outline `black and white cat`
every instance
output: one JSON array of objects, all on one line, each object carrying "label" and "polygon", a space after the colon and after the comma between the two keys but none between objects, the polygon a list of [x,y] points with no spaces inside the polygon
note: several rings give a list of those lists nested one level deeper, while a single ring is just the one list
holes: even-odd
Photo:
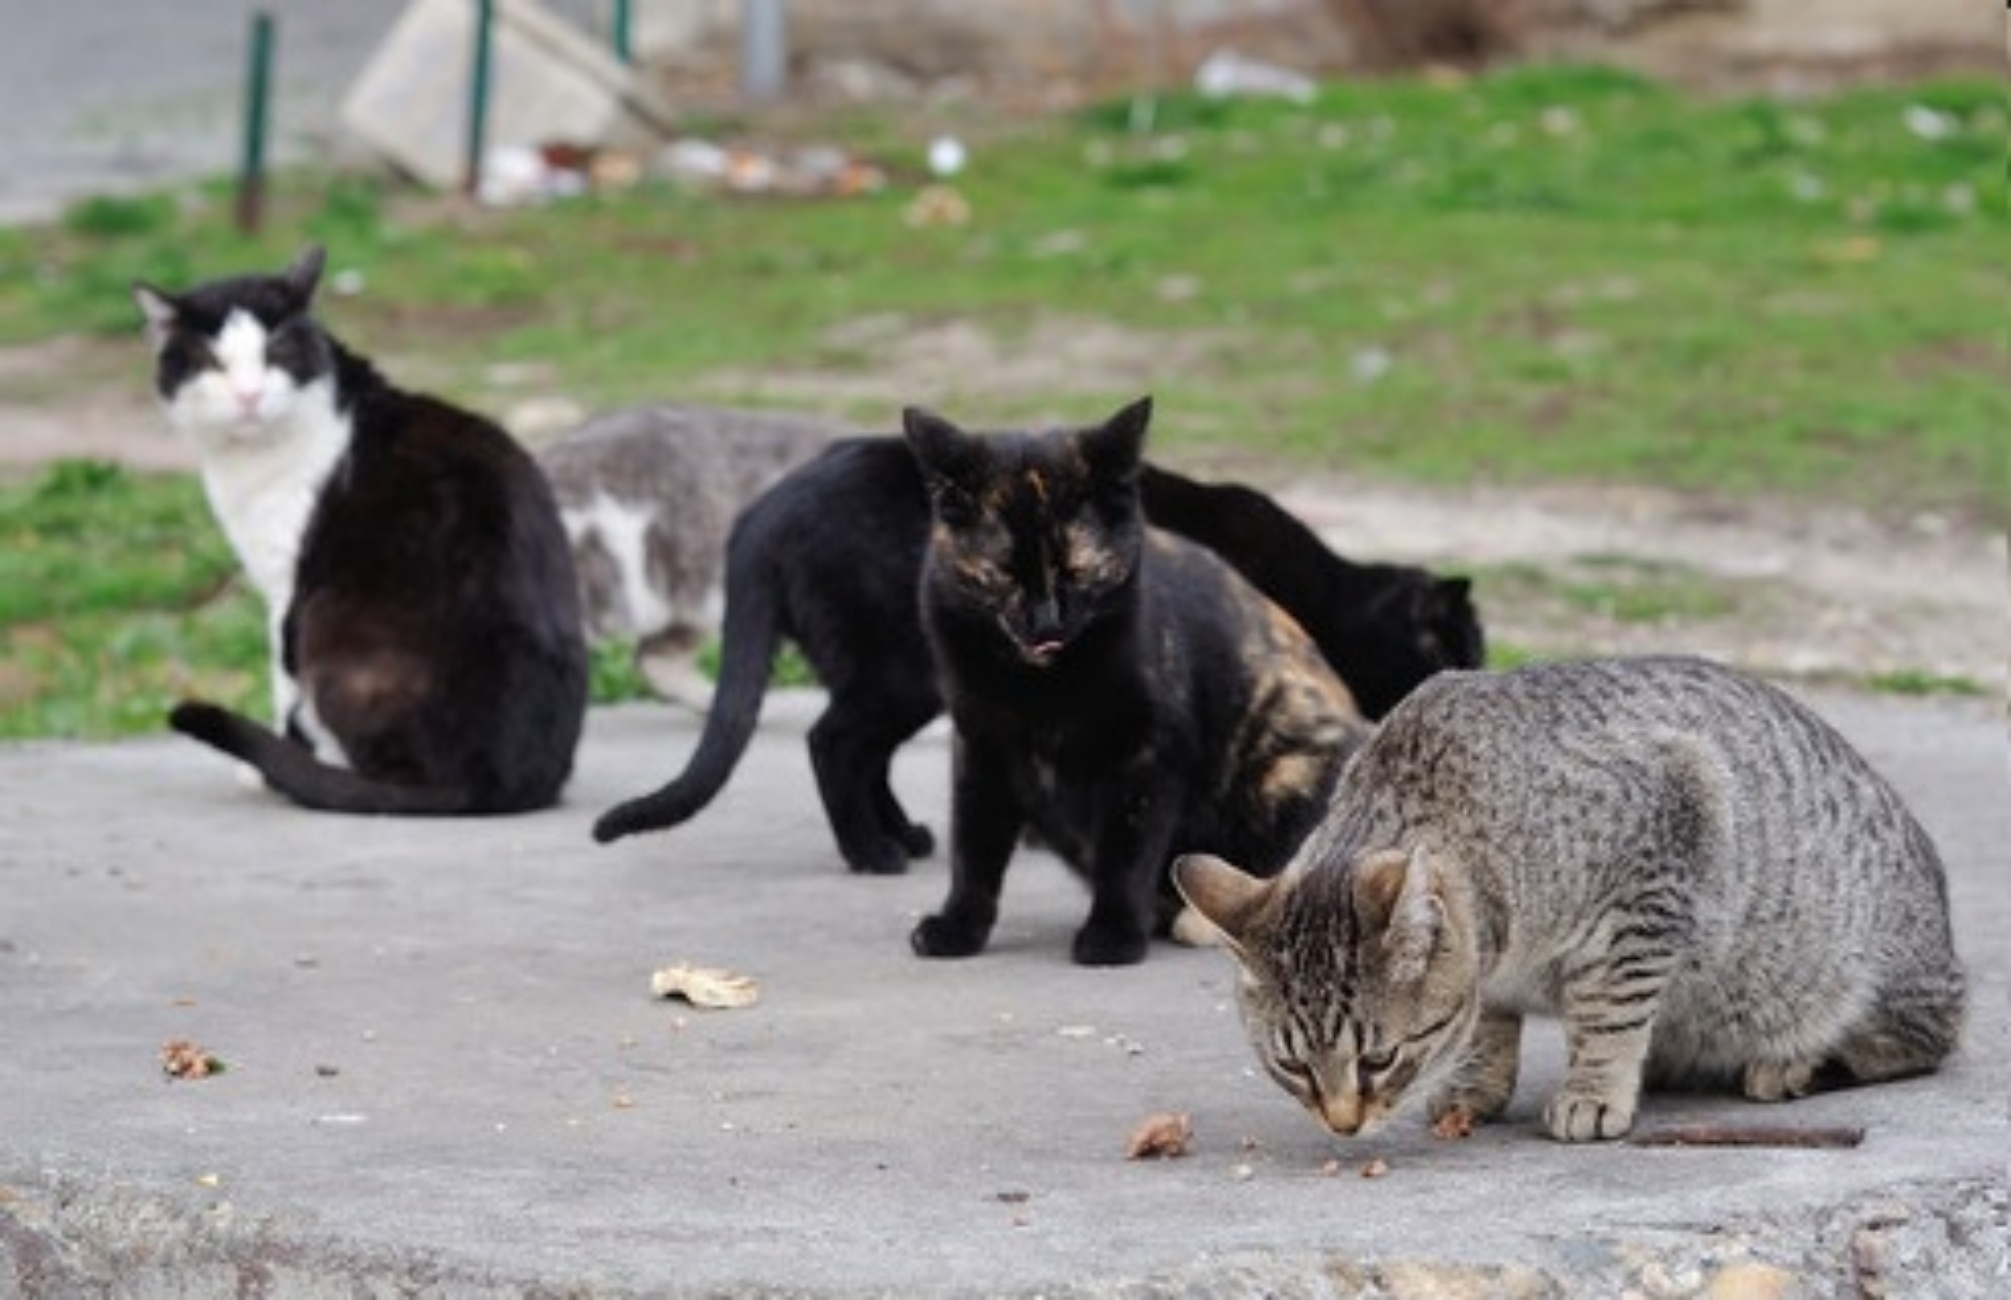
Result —
[{"label": "black and white cat", "polygon": [[279,274],[216,279],[175,295],[141,282],[133,290],[156,354],[156,387],[170,425],[195,443],[211,508],[267,605],[274,718],[285,737],[221,706],[185,701],[169,717],[173,728],[249,763],[276,789],[308,808],[354,813],[481,814],[529,810],[554,803],[570,773],[586,705],[587,663],[574,571],[552,493],[532,458],[493,422],[435,399],[399,389],[325,330],[310,314],[325,255],[315,246]]}]

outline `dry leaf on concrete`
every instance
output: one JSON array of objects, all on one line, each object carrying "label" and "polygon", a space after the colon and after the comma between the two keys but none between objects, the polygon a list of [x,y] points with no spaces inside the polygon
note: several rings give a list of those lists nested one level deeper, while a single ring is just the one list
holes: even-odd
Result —
[{"label": "dry leaf on concrete", "polygon": [[1126,1158],[1132,1160],[1151,1158],[1177,1158],[1185,1155],[1193,1133],[1190,1116],[1184,1113],[1159,1113],[1148,1117],[1132,1133],[1126,1149]]},{"label": "dry leaf on concrete", "polygon": [[718,1009],[736,1009],[755,1005],[760,995],[758,983],[751,977],[720,968],[692,966],[686,962],[655,970],[651,979],[652,995],[659,998],[682,998],[695,1007]]},{"label": "dry leaf on concrete", "polygon": [[163,1072],[172,1079],[199,1079],[222,1072],[226,1068],[221,1060],[189,1040],[177,1039],[165,1042],[161,1050],[161,1064]]}]

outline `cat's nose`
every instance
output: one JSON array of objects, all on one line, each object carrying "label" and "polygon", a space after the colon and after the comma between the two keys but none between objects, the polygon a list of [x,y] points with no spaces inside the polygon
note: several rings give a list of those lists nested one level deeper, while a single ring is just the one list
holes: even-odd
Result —
[{"label": "cat's nose", "polygon": [[1319,1118],[1334,1133],[1344,1136],[1352,1136],[1362,1130],[1366,1117],[1364,1109],[1357,1098],[1350,1096],[1326,1096],[1321,1098],[1317,1110]]}]

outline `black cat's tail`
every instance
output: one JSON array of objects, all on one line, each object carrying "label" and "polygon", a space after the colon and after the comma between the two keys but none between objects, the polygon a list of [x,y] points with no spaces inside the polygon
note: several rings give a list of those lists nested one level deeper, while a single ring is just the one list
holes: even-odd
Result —
[{"label": "black cat's tail", "polygon": [[169,715],[170,728],[252,765],[271,787],[304,807],[319,811],[370,815],[451,816],[483,811],[468,790],[391,783],[323,763],[306,748],[281,737],[260,724],[220,706],[198,702],[182,702]]},{"label": "black cat's tail", "polygon": [[595,841],[606,844],[635,833],[672,827],[697,814],[715,798],[735,769],[755,730],[782,634],[776,575],[765,571],[745,515],[729,539],[718,681],[700,739],[683,772],[656,791],[616,805],[597,820],[592,831]]}]

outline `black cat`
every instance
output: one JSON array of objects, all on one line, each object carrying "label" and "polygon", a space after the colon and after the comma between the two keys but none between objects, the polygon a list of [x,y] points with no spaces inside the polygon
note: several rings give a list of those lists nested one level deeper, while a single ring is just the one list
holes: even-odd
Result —
[{"label": "black cat", "polygon": [[918,924],[912,942],[920,955],[951,958],[981,951],[994,924],[1005,867],[1028,829],[1089,880],[1092,907],[1073,944],[1075,961],[1098,966],[1141,961],[1156,923],[1171,918],[1170,861],[1200,845],[1243,844],[1262,874],[1279,869],[1322,812],[1344,759],[1369,733],[1348,692],[1301,627],[1207,549],[1148,527],[1137,484],[1151,402],[1144,398],[1098,426],[1067,431],[973,435],[928,412],[908,411],[904,427],[927,487],[933,521],[919,588],[922,621],[957,734],[952,791],[951,890],[941,911]]},{"label": "black cat", "polygon": [[551,805],[569,777],[587,702],[587,663],[575,575],[553,495],[534,461],[503,430],[477,415],[391,385],[368,361],[342,346],[310,313],[324,258],[314,247],[280,275],[233,276],[174,295],[141,283],[134,289],[157,353],[156,385],[171,425],[195,442],[212,508],[268,607],[275,719],[285,736],[217,705],[185,701],[169,717],[173,728],[253,765],[271,786],[306,807],[336,812],[433,815],[507,813]]},{"label": "black cat", "polygon": [[[602,842],[679,824],[704,808],[727,782],[756,725],[775,649],[785,637],[799,646],[830,694],[829,707],[810,732],[810,748],[820,793],[842,857],[854,872],[893,873],[932,849],[931,834],[907,816],[887,781],[892,756],[899,746],[943,710],[914,595],[931,524],[921,476],[910,449],[897,437],[843,439],[778,481],[736,517],[727,547],[720,681],[703,734],[683,773],[651,794],[620,804],[598,820],[593,834]],[[1388,702],[1440,669],[1479,666],[1484,638],[1464,580],[1399,566],[1354,564],[1329,551],[1305,526],[1247,487],[1208,487],[1147,465],[1140,482],[1149,519],[1212,541],[1223,557],[1300,621],[1352,690],[1351,670],[1369,683],[1370,699]],[[1204,504],[1216,494],[1241,522],[1233,529],[1211,523]],[[1362,705],[1371,719],[1384,710]]]},{"label": "black cat", "polygon": [[888,783],[889,766],[898,747],[943,711],[916,605],[916,583],[928,528],[927,507],[914,457],[897,438],[841,438],[753,501],[736,517],[727,542],[719,677],[701,737],[682,774],[652,794],[620,804],[597,820],[593,836],[603,843],[637,832],[677,825],[708,805],[729,778],[755,729],[777,648],[785,637],[799,646],[829,694],[829,705],[808,733],[808,748],[826,813],[844,859],[854,872],[896,873],[933,848],[929,831],[909,820]]}]

